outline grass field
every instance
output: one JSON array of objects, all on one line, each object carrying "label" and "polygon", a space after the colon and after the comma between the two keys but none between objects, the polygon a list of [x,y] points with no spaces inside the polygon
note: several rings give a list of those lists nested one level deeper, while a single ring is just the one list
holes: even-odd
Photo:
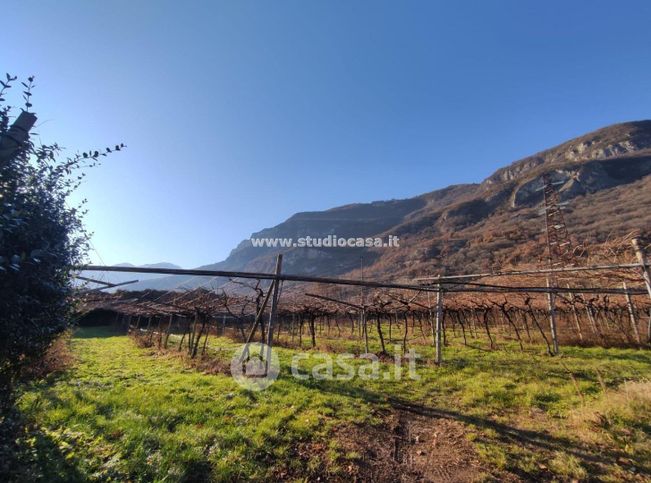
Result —
[{"label": "grass field", "polygon": [[[288,366],[295,349],[278,349],[282,368],[279,379],[268,389],[257,393],[242,389],[217,363],[194,366],[173,351],[163,353],[137,346],[133,340],[108,328],[79,329],[69,343],[77,361],[67,370],[25,386],[18,405],[26,423],[18,442],[24,475],[48,481],[126,480],[145,481],[262,480],[272,478],[296,480],[369,478],[393,480],[391,465],[428,479],[453,480],[555,480],[649,481],[651,471],[651,352],[632,349],[563,348],[562,357],[548,358],[542,349],[523,352],[513,349],[490,351],[453,346],[445,350],[446,362],[441,368],[429,364],[431,348],[419,347],[424,357],[416,370],[421,380],[300,380],[292,377]],[[238,344],[223,338],[212,338],[209,351],[212,359],[228,361]],[[301,366],[305,372],[322,361],[314,352]],[[382,372],[390,370],[389,360],[381,362]]]}]

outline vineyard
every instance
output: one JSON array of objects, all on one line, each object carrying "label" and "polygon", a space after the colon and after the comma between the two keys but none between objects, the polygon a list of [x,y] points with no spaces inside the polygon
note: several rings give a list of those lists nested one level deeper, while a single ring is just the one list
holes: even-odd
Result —
[{"label": "vineyard", "polygon": [[[274,272],[239,272],[84,265],[83,269],[96,272],[159,273],[193,280],[192,288],[177,287],[171,290],[125,290],[131,282],[110,283],[78,273],[76,330],[67,341],[69,364],[58,371],[25,384],[17,403],[20,430],[9,446],[17,462],[14,480],[77,481],[266,481],[270,480],[389,481],[647,481],[651,476],[651,439],[647,422],[651,416],[651,289],[646,240],[633,234],[594,246],[576,248],[557,265],[551,261],[466,274],[423,274],[418,278],[389,281],[297,275],[283,272],[283,254],[278,254]],[[266,386],[249,384],[267,379]]]},{"label": "vineyard", "polygon": [[[83,303],[85,314],[102,310],[116,324],[160,347],[169,347],[171,335],[179,335],[178,350],[185,348],[192,358],[205,354],[208,340],[213,335],[249,343],[255,340],[295,348],[323,348],[340,339],[356,352],[387,354],[389,345],[399,344],[405,354],[409,347],[430,344],[436,348],[435,363],[443,362],[443,349],[455,341],[465,346],[497,350],[503,345],[515,344],[520,351],[531,345],[543,345],[549,355],[557,355],[563,345],[648,348],[651,341],[651,295],[648,290],[648,270],[644,250],[637,239],[626,237],[602,246],[588,261],[610,261],[558,269],[510,269],[495,273],[428,277],[405,283],[390,283],[343,279],[333,279],[276,274],[216,273],[211,276],[200,273],[194,276],[206,278],[200,289],[103,293],[95,291],[86,295]],[[233,275],[225,282],[217,284],[215,280],[223,280],[225,275]],[[127,270],[122,268],[104,267],[108,270]]]},{"label": "vineyard", "polygon": [[[275,274],[194,274],[205,279],[199,290],[105,292],[86,288],[77,324],[81,327],[71,342],[78,362],[65,376],[44,381],[27,390],[20,403],[26,415],[42,425],[33,444],[49,457],[37,466],[48,479],[69,478],[72,465],[77,479],[160,480],[171,479],[206,480],[325,479],[337,481],[482,481],[561,480],[646,481],[650,477],[648,421],[650,410],[649,296],[645,284],[645,263],[628,237],[600,247],[584,265],[557,270],[513,268],[497,273],[392,282],[304,277],[282,274],[280,260]],[[231,357],[245,343],[272,343],[282,365],[278,380],[262,393],[240,388],[231,375]],[[341,380],[338,368],[333,379],[306,378],[328,354],[374,355],[383,378]],[[408,363],[417,352],[417,377],[389,378],[397,354]],[[300,379],[288,366],[301,356]],[[361,369],[363,358],[350,362]]]},{"label": "vineyard", "polygon": [[0,80],[0,483],[192,483],[237,482],[434,483],[555,482],[651,483],[651,122],[648,105],[651,2],[576,2],[119,2],[7,2],[3,12],[7,67]]}]

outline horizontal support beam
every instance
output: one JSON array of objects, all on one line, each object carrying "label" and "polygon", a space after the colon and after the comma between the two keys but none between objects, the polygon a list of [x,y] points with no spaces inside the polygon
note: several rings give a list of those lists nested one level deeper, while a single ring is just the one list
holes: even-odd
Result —
[{"label": "horizontal support beam", "polygon": [[[211,277],[240,278],[266,280],[272,280],[277,279],[283,281],[360,286],[374,288],[383,288],[430,292],[437,292],[440,288],[387,282],[377,282],[348,279],[282,274],[278,276],[272,273],[265,273],[185,269],[129,267],[94,265],[79,267],[80,270],[106,271],[111,272],[149,273],[161,274]],[[626,292],[620,288],[594,287],[567,288],[557,287],[530,287],[526,286],[518,287],[487,287],[445,288],[440,289],[445,292],[458,293],[547,293],[603,294],[624,295]],[[633,295],[645,294],[645,290],[630,288],[627,293]],[[632,263],[633,268],[638,266]]]},{"label": "horizontal support beam", "polygon": [[73,276],[77,279],[101,285],[105,285],[106,287],[110,287],[115,284],[112,283],[88,277],[85,277],[77,274],[77,275]]},{"label": "horizontal support beam", "polygon": [[435,283],[440,281],[442,282],[450,280],[458,280],[470,278],[480,278],[525,275],[544,274],[570,272],[597,271],[624,269],[632,269],[639,268],[641,265],[634,263],[626,264],[601,265],[581,267],[567,267],[552,269],[537,269],[525,270],[503,271],[469,274],[442,276],[432,276],[415,278],[415,280],[421,282],[430,282]]},{"label": "horizontal support beam", "polygon": [[537,287],[529,286],[527,287],[498,287],[494,288],[488,287],[485,288],[477,287],[442,289],[445,293],[543,293],[566,294],[576,294],[580,295],[585,294],[623,295],[627,293],[630,295],[643,295],[647,292],[642,289],[636,289],[630,288],[626,291],[620,288],[596,287],[577,288],[575,287],[570,288],[556,287]]},{"label": "horizontal support beam", "polygon": [[139,282],[139,280],[130,280],[132,281],[127,281],[119,283],[109,284],[106,286],[98,287],[81,291],[80,293],[89,293],[103,290],[118,287],[135,283]]},{"label": "horizontal support beam", "polygon": [[299,282],[360,286],[376,288],[387,288],[422,291],[429,291],[429,288],[416,285],[387,282],[378,282],[336,278],[282,274],[278,276],[272,273],[261,273],[251,272],[204,270],[200,269],[178,269],[145,267],[130,267],[95,265],[88,265],[75,268],[81,271],[95,271],[118,272],[141,273],[173,275],[182,275],[195,277],[199,276],[215,278],[215,277],[234,278],[256,279],[261,280],[273,280],[277,279],[282,281]]}]

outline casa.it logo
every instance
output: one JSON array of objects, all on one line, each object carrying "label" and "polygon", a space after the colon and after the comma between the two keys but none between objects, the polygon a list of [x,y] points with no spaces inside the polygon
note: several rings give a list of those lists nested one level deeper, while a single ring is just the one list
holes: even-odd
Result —
[{"label": "casa.it logo", "polygon": [[265,344],[257,343],[243,344],[235,353],[231,361],[231,375],[240,386],[246,389],[254,391],[261,391],[267,388],[274,383],[279,374],[280,368],[279,358],[275,351]]}]

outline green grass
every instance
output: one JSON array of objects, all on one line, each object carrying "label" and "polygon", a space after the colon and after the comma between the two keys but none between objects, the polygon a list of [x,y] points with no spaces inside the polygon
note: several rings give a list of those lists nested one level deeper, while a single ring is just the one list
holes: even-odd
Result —
[{"label": "green grass", "polygon": [[[418,346],[423,357],[418,367],[419,380],[304,380],[293,379],[288,368],[294,349],[279,349],[282,370],[279,379],[262,393],[243,390],[228,375],[203,373],[175,356],[157,355],[150,349],[138,348],[132,340],[103,328],[79,329],[70,343],[78,361],[67,371],[26,386],[18,404],[24,416],[31,424],[19,441],[33,477],[49,481],[100,480],[173,481],[209,478],[218,481],[241,479],[261,480],[281,476],[345,476],[340,473],[347,457],[331,440],[324,452],[296,451],[311,441],[326,441],[333,426],[346,423],[378,424],[392,405],[406,405],[436,417],[450,417],[467,424],[469,436],[486,465],[537,478],[583,479],[589,474],[603,479],[648,471],[651,401],[642,397],[612,398],[625,381],[646,381],[651,375],[651,353],[631,349],[563,348],[563,357],[548,358],[541,347],[523,353],[508,346],[497,352],[457,346],[446,349],[443,367],[431,366],[431,347]],[[228,361],[237,344],[225,338],[210,340],[210,356]],[[305,372],[322,360],[314,355],[300,365]],[[591,456],[610,451],[596,463]],[[381,374],[392,369],[385,363],[381,363]]]}]

